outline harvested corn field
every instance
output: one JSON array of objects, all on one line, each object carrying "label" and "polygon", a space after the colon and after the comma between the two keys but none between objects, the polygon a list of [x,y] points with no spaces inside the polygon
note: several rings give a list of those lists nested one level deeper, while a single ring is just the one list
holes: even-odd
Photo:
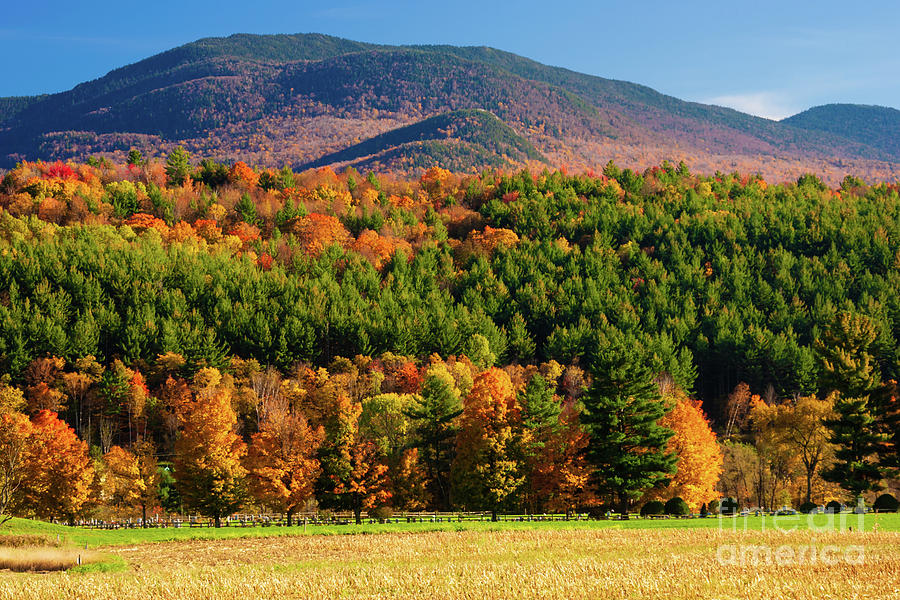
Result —
[{"label": "harvested corn field", "polygon": [[135,545],[110,549],[130,566],[121,572],[31,575],[8,574],[0,577],[0,598],[75,598],[108,599],[187,598],[478,598],[632,598],[649,599],[738,598],[782,598],[818,600],[826,598],[896,598],[900,593],[900,534],[889,532],[734,532],[711,529],[645,529],[549,530],[521,531],[473,531],[207,540]]}]

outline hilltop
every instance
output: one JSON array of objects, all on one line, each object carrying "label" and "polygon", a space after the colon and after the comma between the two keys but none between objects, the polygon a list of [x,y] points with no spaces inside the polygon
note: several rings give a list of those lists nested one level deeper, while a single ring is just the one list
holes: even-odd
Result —
[{"label": "hilltop", "polygon": [[888,107],[852,104],[831,104],[814,107],[786,119],[782,123],[808,130],[829,132],[855,142],[865,144],[878,149],[892,156],[900,155],[900,111]]},{"label": "hilltop", "polygon": [[[0,166],[10,167],[20,159],[81,159],[98,152],[119,157],[135,146],[148,155],[162,155],[179,143],[202,155],[263,165],[338,163],[370,157],[377,165],[413,171],[435,165],[468,168],[547,161],[550,165],[597,169],[610,160],[642,167],[667,159],[685,159],[692,167],[707,171],[759,171],[768,177],[792,179],[804,171],[815,171],[836,180],[851,170],[866,177],[893,178],[900,151],[887,131],[883,139],[867,134],[879,126],[875,116],[857,109],[858,117],[835,125],[837,117],[801,115],[779,122],[752,116],[731,109],[683,101],[641,85],[574,72],[487,47],[375,45],[316,34],[278,35],[242,35],[203,39],[142,60],[55,95],[0,99]],[[489,127],[500,138],[471,137],[451,126],[449,134],[422,133],[438,123],[427,120],[474,110],[486,111],[498,120]]]}]

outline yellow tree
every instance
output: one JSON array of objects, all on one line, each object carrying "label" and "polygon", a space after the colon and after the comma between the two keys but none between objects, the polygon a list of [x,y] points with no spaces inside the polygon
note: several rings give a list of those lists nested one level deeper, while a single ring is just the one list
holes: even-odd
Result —
[{"label": "yellow tree", "polygon": [[785,494],[784,488],[787,488],[797,474],[800,466],[796,450],[785,436],[780,424],[784,418],[784,411],[788,409],[787,405],[770,404],[755,394],[751,401],[750,417],[754,434],[754,443],[760,458],[757,496],[760,501],[760,505],[774,508],[778,503],[779,489]]},{"label": "yellow tree", "polygon": [[158,504],[159,500],[160,477],[155,446],[151,441],[142,439],[135,443],[133,449],[141,482],[142,482],[141,491],[137,500],[142,512],[142,527],[147,527],[147,508]]},{"label": "yellow tree", "polygon": [[253,435],[248,453],[249,489],[253,496],[261,502],[286,513],[288,526],[292,526],[292,515],[313,496],[313,486],[321,471],[316,454],[324,438],[324,431],[322,426],[312,430],[303,416],[294,412],[286,412],[272,415],[263,423],[259,432]]},{"label": "yellow tree", "polygon": [[21,493],[23,480],[26,474],[26,460],[29,454],[29,446],[31,442],[32,424],[24,414],[12,411],[0,413],[0,525],[12,517],[7,513],[7,509],[15,504]]},{"label": "yellow tree", "polygon": [[419,457],[418,448],[414,448],[413,433],[413,422],[409,415],[421,406],[421,400],[417,395],[389,393],[369,397],[363,401],[359,425],[360,436],[374,443],[388,468],[388,477],[391,483],[392,503],[395,509],[414,510],[423,508],[427,501],[427,496],[425,471]]},{"label": "yellow tree", "polygon": [[140,473],[136,456],[129,451],[119,446],[114,446],[103,456],[102,471],[99,475],[101,479],[100,485],[102,502],[110,506],[121,509],[129,509],[136,505],[144,490],[145,486]]},{"label": "yellow tree", "polygon": [[24,395],[19,388],[9,385],[0,378],[0,414],[12,412],[21,412],[26,406]]},{"label": "yellow tree", "polygon": [[237,511],[244,502],[246,495],[246,470],[242,464],[242,459],[246,452],[245,444],[233,430],[236,423],[236,416],[231,405],[231,395],[227,388],[209,387],[198,393],[194,401],[184,407],[179,419],[181,426],[175,445],[175,457],[174,466],[177,485],[186,506],[214,519],[216,528],[221,526],[221,518]]},{"label": "yellow tree", "polygon": [[500,369],[490,368],[478,376],[474,381],[472,389],[465,399],[456,442],[456,456],[452,471],[457,501],[464,507],[470,509],[489,509],[496,521],[498,510],[509,507],[524,482],[519,462],[515,458],[517,442],[513,425],[518,425],[520,417],[515,395],[509,376]]},{"label": "yellow tree", "polygon": [[787,449],[788,453],[797,456],[802,463],[806,481],[806,502],[811,502],[813,483],[821,467],[833,456],[834,448],[830,441],[831,431],[826,425],[827,420],[834,418],[834,394],[823,399],[813,396],[800,397],[795,402],[778,405],[771,405],[760,402],[755,404],[751,414],[755,425],[759,431],[765,430],[767,436]]},{"label": "yellow tree", "polygon": [[322,473],[317,482],[317,497],[323,506],[353,511],[357,523],[361,522],[362,509],[372,509],[391,498],[386,475],[388,467],[381,462],[377,446],[371,441],[360,436],[359,422],[362,406],[341,393],[325,418],[325,440],[319,453],[322,469]]}]

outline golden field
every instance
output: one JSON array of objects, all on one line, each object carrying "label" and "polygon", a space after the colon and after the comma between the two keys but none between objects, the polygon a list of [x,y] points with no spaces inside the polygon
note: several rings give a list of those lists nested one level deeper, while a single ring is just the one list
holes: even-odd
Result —
[{"label": "golden field", "polygon": [[[458,531],[182,541],[108,548],[129,566],[117,572],[0,574],[0,598],[75,599],[215,598],[248,600],[258,598],[459,598],[486,600],[497,598],[633,598],[641,600],[715,598],[756,599],[764,598],[803,599],[900,598],[900,534],[893,532],[728,532],[715,529],[624,529],[545,530]],[[774,553],[769,557],[759,548],[770,548]]]}]

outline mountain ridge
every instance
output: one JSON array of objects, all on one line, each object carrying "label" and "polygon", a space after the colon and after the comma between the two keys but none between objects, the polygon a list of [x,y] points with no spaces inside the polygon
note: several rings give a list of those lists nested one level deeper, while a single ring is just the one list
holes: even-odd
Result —
[{"label": "mountain ridge", "polygon": [[[873,144],[861,119],[848,129],[794,116],[779,122],[749,115],[732,109],[681,100],[636,83],[584,74],[485,46],[410,45],[394,46],[358,42],[321,34],[236,35],[201,39],[122,67],[64,92],[36,97],[0,98],[0,167],[25,158],[81,158],[90,153],[122,154],[134,143],[153,155],[182,143],[195,153],[262,164],[283,162],[310,164],[400,127],[458,110],[483,110],[493,114],[536,149],[550,164],[594,168],[614,159],[621,162],[654,164],[664,158],[692,158],[693,167],[719,170],[752,169],[756,164],[779,171],[854,168],[864,174],[897,174],[893,163],[900,162],[900,145],[883,139]],[[430,140],[440,145],[458,140]]]},{"label": "mountain ridge", "polygon": [[834,103],[815,106],[780,121],[798,128],[827,131],[854,141],[866,143],[894,155],[900,154],[900,110],[885,106],[843,103]]}]

